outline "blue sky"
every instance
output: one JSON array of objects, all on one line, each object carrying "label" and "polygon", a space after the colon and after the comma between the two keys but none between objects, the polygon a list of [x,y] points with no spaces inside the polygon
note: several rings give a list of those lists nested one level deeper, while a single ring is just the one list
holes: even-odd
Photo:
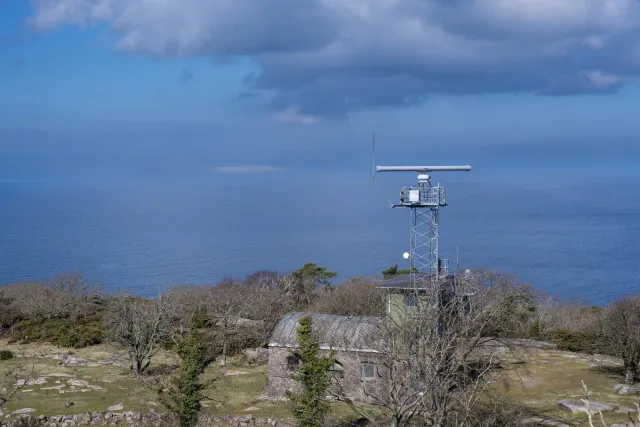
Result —
[{"label": "blue sky", "polygon": [[[326,159],[367,146],[371,133],[377,132],[381,146],[396,150],[450,149],[462,162],[467,147],[562,146],[568,161],[585,146],[604,149],[610,144],[633,145],[640,131],[640,122],[636,118],[640,95],[636,84],[640,66],[640,3],[636,0],[511,0],[271,0],[99,0],[0,0],[0,141],[0,149],[44,152],[52,146],[73,150],[120,150],[156,138],[215,145],[223,166],[241,166],[244,160],[268,165],[318,156]],[[74,139],[99,141],[82,149],[73,144]],[[171,142],[166,142],[165,155],[171,156]]]}]

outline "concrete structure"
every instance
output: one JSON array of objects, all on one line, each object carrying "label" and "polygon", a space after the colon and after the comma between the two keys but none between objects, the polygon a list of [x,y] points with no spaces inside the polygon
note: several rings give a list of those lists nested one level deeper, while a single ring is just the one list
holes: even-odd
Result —
[{"label": "concrete structure", "polygon": [[333,390],[350,399],[360,402],[372,402],[372,395],[381,396],[388,383],[382,348],[382,319],[374,317],[355,317],[293,312],[284,316],[277,325],[269,343],[269,358],[268,367],[269,395],[274,398],[283,397],[287,390],[295,391],[298,385],[292,378],[301,362],[293,353],[298,346],[296,330],[299,325],[298,321],[304,314],[312,314],[313,329],[318,333],[321,351],[327,357],[331,351],[335,352],[335,361],[333,371]]}]

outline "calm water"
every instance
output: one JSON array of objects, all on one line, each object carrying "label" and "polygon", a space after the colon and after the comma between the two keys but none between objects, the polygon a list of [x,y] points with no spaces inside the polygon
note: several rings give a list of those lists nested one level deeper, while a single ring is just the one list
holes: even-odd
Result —
[{"label": "calm water", "polygon": [[[73,176],[57,171],[41,172],[37,162],[15,166],[22,159],[4,157],[5,175],[0,174],[0,284],[43,278],[62,272],[79,271],[92,280],[102,281],[110,290],[127,288],[143,294],[154,294],[158,288],[177,283],[212,283],[226,276],[242,276],[259,269],[292,270],[309,261],[325,265],[338,272],[341,280],[358,275],[374,275],[393,263],[404,264],[401,255],[408,247],[409,211],[389,209],[381,195],[374,189],[366,172],[293,170],[259,175],[222,175],[208,172],[162,173],[145,169],[137,175],[128,168],[105,167],[73,172]],[[546,291],[567,298],[580,298],[599,304],[621,295],[640,291],[640,199],[637,195],[640,174],[612,166],[596,175],[587,167],[567,173],[546,169],[542,180],[538,172],[512,171],[502,176],[490,175],[477,166],[471,174],[438,176],[447,186],[450,205],[442,212],[441,251],[455,263],[456,245],[460,248],[461,265],[465,267],[483,266],[510,272]],[[413,183],[413,175],[378,177],[386,195],[395,200],[401,183]]]}]

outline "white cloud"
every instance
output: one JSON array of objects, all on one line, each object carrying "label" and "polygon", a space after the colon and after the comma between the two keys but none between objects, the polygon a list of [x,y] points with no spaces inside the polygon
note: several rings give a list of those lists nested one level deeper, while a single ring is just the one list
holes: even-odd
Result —
[{"label": "white cloud", "polygon": [[400,105],[421,102],[431,93],[486,93],[497,92],[580,93],[615,89],[640,74],[636,47],[640,36],[640,1],[634,0],[178,0],[33,0],[34,14],[30,22],[38,28],[49,29],[68,24],[82,26],[105,23],[119,36],[117,48],[163,57],[249,55],[260,68],[260,73],[249,81],[249,90],[275,92],[275,120],[303,123],[315,122],[320,116],[379,105]]},{"label": "white cloud", "polygon": [[300,114],[300,107],[291,107],[277,113],[273,115],[273,120],[277,122],[284,123],[288,123],[301,124],[308,125],[318,123],[323,119],[319,116],[312,115],[306,114]]}]

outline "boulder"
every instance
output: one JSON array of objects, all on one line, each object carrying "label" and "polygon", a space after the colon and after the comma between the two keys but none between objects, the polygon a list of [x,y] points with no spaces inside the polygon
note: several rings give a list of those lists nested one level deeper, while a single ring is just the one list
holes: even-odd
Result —
[{"label": "boulder", "polygon": [[638,394],[640,393],[640,386],[637,386],[625,384],[615,384],[613,387],[617,394],[623,395]]},{"label": "boulder", "polygon": [[[587,407],[585,403],[579,400],[562,400],[558,402],[560,409],[570,413],[588,413]],[[589,411],[593,414],[600,412],[613,411],[616,407],[616,406],[609,404],[593,401],[589,401]]]},{"label": "boulder", "polygon": [[84,358],[73,355],[62,353],[58,353],[51,356],[55,360],[60,360],[60,364],[64,366],[71,367],[81,366],[82,367],[98,367],[99,364],[88,360]]},{"label": "boulder", "polygon": [[32,413],[36,411],[36,409],[30,408],[21,408],[23,409],[19,409],[11,413],[13,414],[10,415],[19,415]]}]

